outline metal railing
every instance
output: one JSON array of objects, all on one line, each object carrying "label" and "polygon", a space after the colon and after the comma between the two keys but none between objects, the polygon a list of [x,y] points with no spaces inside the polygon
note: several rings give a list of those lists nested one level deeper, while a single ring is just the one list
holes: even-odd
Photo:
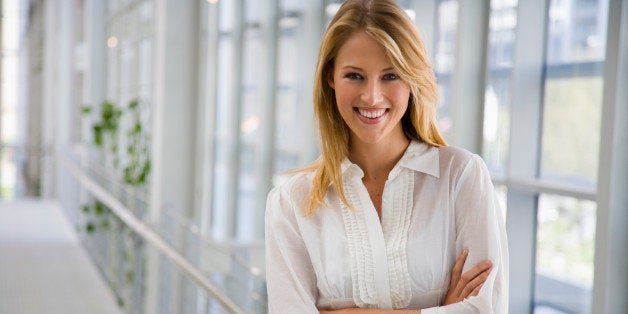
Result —
[{"label": "metal railing", "polygon": [[539,193],[553,194],[587,200],[596,201],[596,189],[592,187],[588,187],[575,184],[560,182],[554,182],[542,179],[525,179],[513,178],[492,174],[492,180],[495,185],[504,185],[508,187],[515,187],[522,190]]},{"label": "metal railing", "polygon": [[171,245],[159,234],[145,222],[137,218],[130,209],[125,206],[122,202],[95,180],[84,170],[68,157],[58,154],[55,157],[59,164],[69,171],[82,187],[92,195],[100,202],[109,208],[114,215],[131,230],[153,247],[167,259],[171,263],[176,266],[177,270],[191,280],[212,300],[216,302],[225,310],[230,313],[245,313],[244,309],[219,289],[217,285],[213,282],[198,268],[193,265],[184,255],[179,252]]}]

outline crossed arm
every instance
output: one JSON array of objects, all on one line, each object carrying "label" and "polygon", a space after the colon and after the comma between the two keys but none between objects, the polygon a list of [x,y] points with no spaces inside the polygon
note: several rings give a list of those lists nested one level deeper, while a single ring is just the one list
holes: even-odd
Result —
[{"label": "crossed arm", "polygon": [[[458,258],[452,270],[450,285],[445,299],[443,305],[447,305],[459,302],[470,296],[477,296],[483,284],[488,277],[492,268],[492,262],[489,260],[482,261],[464,273],[462,271],[465,262],[468,255],[468,250],[464,249]],[[422,310],[409,310],[405,309],[399,310],[369,309],[355,308],[328,311],[320,311],[320,314],[374,314],[420,314]]]},{"label": "crossed arm", "polygon": [[[452,269],[449,288],[441,305],[446,312],[453,312],[508,313],[508,249],[502,215],[490,181],[490,175],[478,157],[471,160],[465,169],[455,190],[457,196],[455,208],[473,208],[473,210],[455,210],[456,248],[469,248],[472,252],[465,252],[459,256]],[[302,235],[302,228],[314,228],[316,224],[307,222],[300,226],[290,195],[293,189],[279,188],[269,194],[268,206],[271,210],[266,210],[266,252],[269,305],[269,313],[307,313],[312,314],[375,313],[404,313],[404,311],[382,311],[374,309],[354,309],[350,308],[333,311],[321,311],[315,306],[318,295],[316,273]],[[441,310],[432,307],[419,310],[405,310],[405,313],[435,313]],[[466,261],[468,270],[462,273]],[[483,259],[490,259],[492,263],[488,261],[478,262]],[[313,233],[317,230],[306,229]]]}]

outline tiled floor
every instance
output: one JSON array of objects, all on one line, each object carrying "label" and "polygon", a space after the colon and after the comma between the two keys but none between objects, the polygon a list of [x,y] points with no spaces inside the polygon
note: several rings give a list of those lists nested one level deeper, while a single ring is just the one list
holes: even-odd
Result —
[{"label": "tiled floor", "polygon": [[79,242],[75,233],[58,204],[54,202],[36,201],[20,201],[9,203],[0,203],[0,313],[21,314],[45,313],[52,314],[71,314],[75,313],[114,314],[120,313],[112,294]]}]

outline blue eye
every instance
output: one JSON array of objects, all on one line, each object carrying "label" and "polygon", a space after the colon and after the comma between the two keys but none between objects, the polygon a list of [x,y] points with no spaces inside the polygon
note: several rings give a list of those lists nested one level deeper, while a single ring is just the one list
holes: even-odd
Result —
[{"label": "blue eye", "polygon": [[395,80],[399,79],[399,76],[395,74],[385,74],[383,78],[385,80]]},{"label": "blue eye", "polygon": [[347,78],[351,80],[357,80],[362,79],[362,76],[356,73],[349,73],[345,75],[345,78]]}]

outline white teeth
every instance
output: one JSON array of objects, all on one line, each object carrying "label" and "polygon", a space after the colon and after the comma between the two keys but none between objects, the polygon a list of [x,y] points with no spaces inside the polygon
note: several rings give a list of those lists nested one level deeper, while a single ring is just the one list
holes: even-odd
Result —
[{"label": "white teeth", "polygon": [[358,108],[359,113],[363,116],[371,119],[378,118],[382,116],[385,113],[386,109],[372,110],[365,110]]}]

